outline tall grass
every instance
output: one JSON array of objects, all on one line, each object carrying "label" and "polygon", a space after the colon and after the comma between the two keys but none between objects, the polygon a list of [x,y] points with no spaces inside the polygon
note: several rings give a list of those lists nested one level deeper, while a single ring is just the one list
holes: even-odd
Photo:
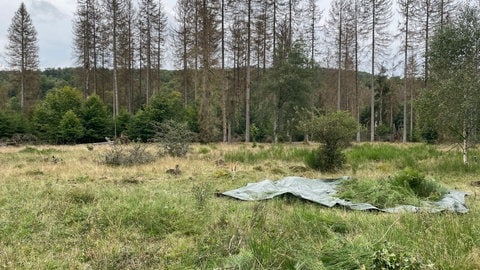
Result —
[{"label": "tall grass", "polygon": [[421,164],[419,162],[429,159],[435,158],[441,155],[441,152],[432,146],[424,144],[416,144],[408,147],[400,145],[401,146],[390,144],[372,144],[366,143],[353,146],[347,153],[347,162],[353,166],[357,166],[360,164],[364,164],[368,162],[394,162],[396,167],[400,169],[403,169],[407,167],[416,168]]},{"label": "tall grass", "polygon": [[[155,159],[152,163],[135,166],[109,166],[97,162],[97,157],[109,152],[108,146],[96,146],[91,152],[83,146],[49,147],[53,152],[38,153],[34,150],[23,151],[19,148],[0,148],[0,229],[0,268],[13,269],[363,269],[374,269],[383,263],[393,263],[406,260],[416,260],[418,269],[480,269],[480,247],[479,204],[473,195],[466,201],[471,211],[463,215],[449,213],[439,214],[415,213],[391,214],[357,212],[336,208],[326,208],[291,197],[284,197],[262,202],[242,202],[224,197],[215,196],[216,193],[242,186],[246,183],[264,179],[271,172],[255,169],[261,161],[280,161],[286,165],[282,169],[284,175],[295,174],[289,167],[303,161],[303,153],[310,150],[309,146],[255,147],[218,145],[206,154],[197,153],[181,159],[165,157]],[[354,160],[358,163],[357,179],[371,179],[370,171],[381,163],[394,164],[403,157],[378,152],[376,162],[368,152],[364,158],[359,152],[371,147],[385,148],[389,151],[408,154],[415,161],[420,172],[432,171],[448,158],[442,151],[430,146],[416,145],[400,146],[386,144],[378,146],[356,146],[349,152],[359,154]],[[234,180],[215,176],[218,169],[213,161],[219,159],[243,162]],[[438,170],[437,176],[444,178],[444,184],[461,182],[465,174]],[[166,174],[165,170],[179,164],[183,174],[176,177]],[[52,154],[61,158],[64,162],[54,163],[44,159]],[[397,175],[398,167],[392,164],[384,174]],[[306,171],[313,177],[324,177],[316,171]],[[478,192],[474,186],[469,192]]]},{"label": "tall grass", "polygon": [[226,161],[231,162],[240,162],[249,164],[253,164],[260,161],[270,160],[291,161],[303,161],[305,156],[309,153],[309,149],[305,147],[291,146],[287,146],[280,144],[270,146],[256,150],[243,147],[237,150],[225,153],[224,157]]},{"label": "tall grass", "polygon": [[436,201],[441,199],[447,193],[447,189],[432,179],[430,179],[418,171],[410,169],[406,169],[394,175],[383,179],[362,179],[344,182],[339,188],[338,197],[355,202],[368,202],[377,207],[382,208],[386,208],[401,205],[407,205],[422,206],[422,202],[426,200]]}]

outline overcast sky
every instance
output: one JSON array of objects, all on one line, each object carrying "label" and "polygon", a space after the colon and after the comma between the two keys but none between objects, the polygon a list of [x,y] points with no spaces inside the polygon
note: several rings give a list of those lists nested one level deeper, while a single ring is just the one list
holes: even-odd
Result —
[{"label": "overcast sky", "polygon": [[[4,69],[6,65],[5,58],[5,48],[8,41],[8,29],[15,13],[23,2],[25,3],[27,10],[31,17],[38,36],[40,50],[39,52],[41,68],[54,67],[69,67],[74,66],[72,47],[72,21],[76,7],[76,0],[0,0],[1,4],[0,11],[0,68]],[[163,0],[163,3],[167,9],[167,11],[171,13],[177,0]]]},{"label": "overcast sky", "polygon": [[[72,23],[73,15],[76,9],[76,0],[0,0],[1,4],[0,9],[0,69],[6,68],[5,55],[5,49],[8,37],[8,29],[15,13],[23,2],[25,3],[27,10],[31,17],[38,34],[40,63],[40,68],[69,67],[74,66],[72,47]],[[176,0],[163,0],[162,2],[166,8],[167,13],[171,19]],[[320,0],[321,10],[325,8],[331,0]],[[171,67],[171,63],[166,65]]]}]

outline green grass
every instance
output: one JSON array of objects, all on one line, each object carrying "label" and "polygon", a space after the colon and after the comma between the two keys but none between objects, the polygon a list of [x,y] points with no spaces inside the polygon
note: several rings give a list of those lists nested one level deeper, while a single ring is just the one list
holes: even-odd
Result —
[{"label": "green grass", "polygon": [[383,179],[362,179],[350,181],[346,181],[339,187],[338,194],[340,198],[355,202],[368,202],[379,208],[385,208],[394,207],[400,205],[407,205],[422,206],[422,202],[427,200],[431,201],[435,201],[439,200],[447,193],[447,189],[433,179],[429,179],[419,172],[411,169],[405,169],[397,174]]},{"label": "green grass", "polygon": [[403,169],[407,167],[416,168],[419,166],[420,162],[433,158],[439,157],[442,153],[431,145],[421,144],[417,144],[406,147],[402,145],[386,144],[370,144],[366,143],[353,146],[346,154],[347,154],[348,163],[356,166],[370,162],[394,162],[396,168]]},{"label": "green grass", "polygon": [[305,156],[311,151],[308,148],[299,146],[295,147],[291,145],[287,146],[283,145],[273,145],[266,148],[262,148],[257,150],[244,147],[234,151],[228,152],[224,155],[226,161],[231,162],[239,162],[251,164],[258,162],[269,160],[291,161],[303,161]]},{"label": "green grass", "polygon": [[[48,154],[21,148],[0,148],[0,170],[4,173],[0,179],[0,268],[13,269],[374,269],[387,263],[403,262],[403,269],[480,269],[480,248],[479,203],[475,196],[469,196],[466,202],[471,211],[466,214],[444,213],[440,214],[414,213],[393,214],[350,211],[338,208],[326,208],[288,196],[260,202],[242,202],[214,194],[268,178],[274,180],[289,175],[302,175],[314,178],[349,175],[351,166],[335,175],[324,175],[312,170],[297,170],[303,159],[302,154],[316,147],[303,145],[269,146],[224,145],[212,146],[195,146],[192,152],[184,158],[159,157],[150,163],[130,166],[110,166],[97,163],[97,157],[109,152],[108,146],[96,145],[92,151],[83,146],[36,148],[37,150],[52,149]],[[347,151],[347,155],[356,154],[357,169],[355,179],[365,182],[401,175],[397,163],[407,158],[381,152],[397,151],[398,155],[409,155],[415,162],[415,171],[439,181],[444,186],[478,193],[478,188],[468,185],[475,176],[475,170],[461,170],[453,163],[455,154],[432,146],[380,144],[369,146],[358,145]],[[219,159],[240,164],[234,180],[230,175],[219,177],[217,172],[224,169],[214,163]],[[172,168],[178,163],[183,174],[175,176],[165,173],[165,169]],[[377,161],[368,152],[364,158],[360,153],[369,147],[376,148]],[[52,153],[63,161],[56,163],[46,160]],[[447,161],[452,162],[451,171],[439,169]],[[154,145],[145,145],[147,151],[154,151]]]}]

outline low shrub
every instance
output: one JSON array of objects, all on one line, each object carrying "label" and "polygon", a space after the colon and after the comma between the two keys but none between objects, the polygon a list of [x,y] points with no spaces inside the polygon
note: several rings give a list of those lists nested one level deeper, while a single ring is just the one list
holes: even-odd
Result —
[{"label": "low shrub", "polygon": [[112,145],[110,149],[99,157],[99,163],[108,165],[117,166],[129,166],[145,164],[153,162],[155,159],[154,155],[149,152],[144,145],[138,144],[134,144],[126,146],[122,145]]},{"label": "low shrub", "polygon": [[156,134],[154,140],[160,143],[160,155],[166,154],[170,156],[177,157],[182,157],[186,155],[189,150],[190,143],[194,140],[194,134],[189,128],[187,123],[180,123],[173,120],[167,120],[160,124],[155,124]]}]

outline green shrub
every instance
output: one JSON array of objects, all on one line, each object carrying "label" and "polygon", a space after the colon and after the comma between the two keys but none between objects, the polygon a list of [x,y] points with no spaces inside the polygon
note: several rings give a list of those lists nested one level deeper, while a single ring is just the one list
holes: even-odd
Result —
[{"label": "green shrub", "polygon": [[343,111],[332,112],[320,115],[312,113],[311,118],[302,123],[303,126],[308,126],[307,130],[310,130],[315,138],[319,140],[323,144],[317,149],[317,153],[307,158],[307,165],[315,169],[318,169],[322,171],[334,171],[341,168],[345,161],[345,156],[342,152],[342,150],[349,146],[354,134],[358,130],[358,125],[351,115]]},{"label": "green shrub", "polygon": [[160,146],[163,152],[171,156],[177,157],[181,157],[186,155],[189,150],[190,143],[193,141],[194,133],[188,129],[188,123],[180,123],[173,120],[167,120],[160,124],[155,124],[156,133],[155,137],[155,141],[160,142]]}]

